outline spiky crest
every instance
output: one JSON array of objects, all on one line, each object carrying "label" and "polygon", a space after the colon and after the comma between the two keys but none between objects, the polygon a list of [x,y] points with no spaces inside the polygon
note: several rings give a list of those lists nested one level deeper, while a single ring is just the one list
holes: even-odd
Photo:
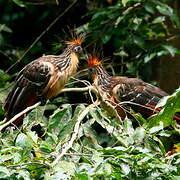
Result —
[{"label": "spiky crest", "polygon": [[71,37],[70,41],[66,41],[64,42],[68,45],[81,45],[85,38],[85,33],[78,34],[71,32]]},{"label": "spiky crest", "polygon": [[100,60],[99,59],[99,55],[94,53],[91,55],[89,55],[87,61],[88,61],[88,65],[89,67],[93,67],[98,66],[102,64]]}]

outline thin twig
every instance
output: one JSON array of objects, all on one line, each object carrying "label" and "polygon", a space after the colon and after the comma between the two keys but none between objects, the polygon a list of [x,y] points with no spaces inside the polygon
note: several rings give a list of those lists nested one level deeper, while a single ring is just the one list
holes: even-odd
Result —
[{"label": "thin twig", "polygon": [[[95,155],[96,154],[91,154],[77,153],[66,153],[63,155],[70,156],[87,156],[91,157]],[[103,157],[116,157],[113,155],[101,155],[101,154],[98,156]]]},{"label": "thin twig", "polygon": [[79,116],[77,119],[77,121],[74,127],[74,130],[71,138],[69,142],[66,143],[63,147],[62,152],[58,155],[54,161],[53,161],[51,166],[54,167],[67,152],[72,146],[74,141],[76,140],[77,136],[79,131],[80,125],[81,122],[88,113],[91,108],[96,107],[94,106],[96,105],[92,104],[88,106],[84,109],[84,110]]},{"label": "thin twig", "polygon": [[137,3],[132,6],[126,9],[122,14],[125,15],[129,13],[130,11],[136,7],[140,6],[141,4],[142,3]]},{"label": "thin twig", "polygon": [[0,126],[0,133],[2,130],[3,129],[8,126],[8,125],[13,124],[14,121],[29,111],[37,107],[42,103],[40,102],[37,103],[33,105],[28,107],[19,113],[17,114],[11,119],[7,122]]},{"label": "thin twig", "polygon": [[19,164],[9,165],[3,165],[6,167],[19,167],[28,165],[35,164],[44,166],[49,167],[49,165],[45,163],[39,162],[28,162],[26,163]]},{"label": "thin twig", "polygon": [[154,109],[151,108],[144,105],[139,104],[134,102],[128,101],[124,101],[122,102],[121,102],[117,104],[116,105],[116,106],[120,106],[121,107],[120,105],[129,104],[138,106],[146,109],[151,110],[155,113],[160,112],[158,110]]},{"label": "thin twig", "polygon": [[36,39],[28,48],[25,52],[20,58],[18,61],[8,68],[5,72],[8,73],[15,65],[19,63],[32,48],[42,37],[45,33],[49,31],[49,30],[60,18],[74,6],[78,0],[74,0],[73,3],[68,6],[63,12],[59,14],[51,24],[39,35]]}]

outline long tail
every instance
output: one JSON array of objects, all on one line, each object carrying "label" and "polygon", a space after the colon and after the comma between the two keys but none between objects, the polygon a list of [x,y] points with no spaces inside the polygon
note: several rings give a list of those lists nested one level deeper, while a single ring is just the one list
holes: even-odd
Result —
[{"label": "long tail", "polygon": [[[6,121],[8,121],[12,118],[17,114],[19,113],[25,109],[29,106],[30,106],[38,102],[39,100],[38,96],[37,98],[36,87],[34,86],[18,87],[17,84],[16,84],[6,99],[4,107],[4,109],[6,113]],[[24,115],[23,115],[13,122],[13,124],[15,124],[17,126],[21,125],[24,117]]]}]

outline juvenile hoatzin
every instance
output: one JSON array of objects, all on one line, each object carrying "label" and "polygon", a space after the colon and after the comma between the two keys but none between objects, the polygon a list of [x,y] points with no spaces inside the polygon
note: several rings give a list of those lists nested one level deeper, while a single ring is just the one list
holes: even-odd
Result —
[{"label": "juvenile hoatzin", "polygon": [[105,69],[103,67],[101,61],[99,61],[99,57],[96,55],[90,55],[88,58],[88,62],[89,70],[90,70],[93,81],[93,85],[98,89],[99,93],[104,99],[109,101],[114,107],[118,107],[118,104],[124,102],[124,105],[126,104],[126,106],[121,106],[122,108],[120,108],[119,109],[120,116],[123,118],[126,116],[124,112],[123,113],[121,109],[125,107],[131,107],[134,111],[139,112],[146,118],[158,111],[160,111],[160,108],[155,109],[155,107],[160,99],[163,97],[168,95],[168,94],[159,88],[145,82],[139,79],[135,78],[131,78],[120,76],[113,77],[109,75]]},{"label": "juvenile hoatzin", "polygon": [[[82,34],[78,36],[76,34],[70,41],[66,41],[67,46],[63,53],[59,55],[51,55],[43,56],[33,61],[27,65],[21,70],[17,76],[15,84],[13,88],[5,100],[4,109],[6,112],[6,117],[7,121],[20,112],[26,108],[40,101],[43,104],[46,100],[56,96],[61,92],[67,81],[77,69],[78,63],[79,62],[78,55],[82,50],[81,44],[84,39],[84,35]],[[18,125],[22,124],[22,120],[24,116],[22,116],[12,123],[16,124],[14,125]]]}]

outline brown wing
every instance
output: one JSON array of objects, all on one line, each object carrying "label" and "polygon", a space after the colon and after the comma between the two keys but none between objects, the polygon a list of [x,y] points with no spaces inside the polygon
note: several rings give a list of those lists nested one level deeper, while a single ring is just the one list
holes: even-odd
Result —
[{"label": "brown wing", "polygon": [[[158,102],[161,98],[168,95],[168,94],[159,88],[144,82],[145,81],[140,80],[136,78],[118,77],[113,77],[111,81],[116,82],[113,88],[113,96],[115,96],[117,100],[121,102],[124,101],[128,101],[130,106],[136,110],[137,108],[139,112],[140,111],[144,111],[145,113],[145,108],[142,108],[142,106],[144,106],[154,109]],[[146,113],[150,115],[154,112],[150,111],[152,112],[148,112]],[[137,105],[143,105],[141,106],[137,107],[139,106]]]},{"label": "brown wing", "polygon": [[[7,97],[5,101],[4,108],[6,112],[7,121],[13,117],[15,115],[23,110],[27,107],[32,105],[39,101],[40,101],[40,97],[43,90],[48,84],[48,81],[49,83],[52,72],[52,68],[48,63],[43,61],[43,57],[32,62],[23,68],[17,76],[15,84],[13,88]],[[23,117],[22,117],[15,121],[16,125],[20,124]]]}]

